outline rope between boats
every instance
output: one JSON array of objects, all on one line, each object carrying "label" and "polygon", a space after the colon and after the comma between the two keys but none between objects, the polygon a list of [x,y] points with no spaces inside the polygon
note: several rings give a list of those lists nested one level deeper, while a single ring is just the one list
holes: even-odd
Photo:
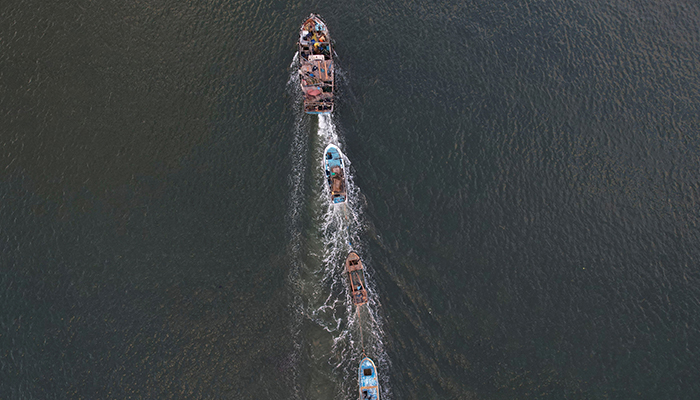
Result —
[{"label": "rope between boats", "polygon": [[359,321],[361,339],[362,353],[363,358],[367,357],[366,356],[365,348],[364,344],[363,335],[363,328],[361,320],[360,307],[361,306],[356,306],[357,313],[358,317],[358,323]]},{"label": "rope between boats", "polygon": [[347,205],[345,204],[343,204],[343,213],[345,217],[347,223],[346,226],[348,237],[348,244],[352,249],[352,244],[350,240],[350,226],[347,210]]},{"label": "rope between boats", "polygon": [[[358,321],[360,330],[362,353],[363,358],[367,357],[366,356],[365,346],[364,345],[363,328],[361,319],[360,306],[356,306],[357,313],[358,317]],[[347,223],[346,227],[348,235],[348,243],[351,248],[352,244],[349,239],[350,235],[350,226],[348,214],[347,205],[343,203],[343,213],[345,217]]]}]

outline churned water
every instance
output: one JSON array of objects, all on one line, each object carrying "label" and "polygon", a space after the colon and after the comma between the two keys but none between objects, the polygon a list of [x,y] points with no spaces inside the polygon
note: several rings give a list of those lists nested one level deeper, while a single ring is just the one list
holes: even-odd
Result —
[{"label": "churned water", "polygon": [[[299,2],[210,1],[105,3],[78,0],[69,4],[10,0],[0,6],[0,399],[244,398],[269,399],[356,399],[357,368],[363,349],[377,363],[383,399],[694,399],[699,397],[700,287],[700,137],[700,5],[695,1],[521,1]],[[313,11],[325,18],[335,42],[338,86],[336,110],[332,118],[303,115],[295,76],[295,42],[300,23]],[[320,159],[326,144],[336,143],[347,157],[350,195],[346,206],[330,206]],[[342,262],[352,248],[365,262],[370,301],[358,315],[350,305]]]}]

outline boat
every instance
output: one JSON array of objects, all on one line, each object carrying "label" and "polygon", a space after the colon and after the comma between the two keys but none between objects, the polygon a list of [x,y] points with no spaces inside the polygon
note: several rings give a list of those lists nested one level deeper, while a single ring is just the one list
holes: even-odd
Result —
[{"label": "boat", "polygon": [[304,96],[304,111],[309,114],[328,114],[333,111],[334,97],[334,74],[333,51],[331,43],[331,38],[326,25],[318,15],[312,13],[304,22],[300,29],[298,47],[300,66],[299,70],[301,89]]},{"label": "boat", "polygon": [[360,362],[359,371],[359,380],[360,400],[379,400],[379,390],[377,373],[375,365],[371,359],[366,357]]},{"label": "boat", "polygon": [[354,251],[350,252],[345,261],[346,271],[348,278],[351,291],[351,296],[353,303],[357,306],[364,305],[367,301],[368,297],[365,283],[363,265],[358,255]]},{"label": "boat", "polygon": [[345,167],[342,153],[338,147],[330,143],[324,150],[324,166],[327,183],[329,187],[331,201],[335,204],[346,202],[347,197],[347,181],[345,173]]}]

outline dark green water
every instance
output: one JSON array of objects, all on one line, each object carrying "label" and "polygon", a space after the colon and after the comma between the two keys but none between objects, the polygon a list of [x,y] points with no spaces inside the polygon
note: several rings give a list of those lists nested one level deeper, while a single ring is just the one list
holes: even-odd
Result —
[{"label": "dark green water", "polygon": [[[360,2],[303,2],[139,1],[113,4],[83,0],[66,3],[9,0],[0,9],[0,399],[87,399],[160,398],[355,399],[362,338],[369,356],[376,360],[385,399],[692,399],[699,398],[700,260],[700,5],[693,1]],[[333,36],[340,66],[337,111],[331,120],[301,114],[292,63],[298,26],[311,11],[323,15]],[[328,141],[338,142],[351,163],[351,202],[346,210],[328,208],[322,184],[320,154]],[[351,246],[365,259],[371,302],[359,319],[349,306],[340,263]]]}]

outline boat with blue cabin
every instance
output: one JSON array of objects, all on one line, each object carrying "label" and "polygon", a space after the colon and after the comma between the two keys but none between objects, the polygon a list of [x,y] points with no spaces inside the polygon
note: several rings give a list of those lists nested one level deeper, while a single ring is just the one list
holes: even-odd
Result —
[{"label": "boat with blue cabin", "polygon": [[330,192],[331,201],[335,204],[342,203],[347,200],[347,181],[345,171],[344,156],[338,147],[330,143],[324,150],[324,168],[327,182]]},{"label": "boat with blue cabin", "polygon": [[376,366],[370,358],[366,357],[361,362],[359,368],[359,380],[360,400],[379,400],[379,387]]},{"label": "boat with blue cabin", "polygon": [[360,258],[356,252],[352,251],[348,255],[346,259],[345,265],[351,292],[352,303],[358,306],[367,303],[368,297],[365,284],[363,264]]},{"label": "boat with blue cabin", "polygon": [[317,15],[312,13],[304,22],[300,28],[298,46],[300,66],[299,71],[301,88],[304,96],[304,111],[309,114],[328,114],[333,111],[334,97],[334,72],[333,51],[329,31],[324,21]]}]

